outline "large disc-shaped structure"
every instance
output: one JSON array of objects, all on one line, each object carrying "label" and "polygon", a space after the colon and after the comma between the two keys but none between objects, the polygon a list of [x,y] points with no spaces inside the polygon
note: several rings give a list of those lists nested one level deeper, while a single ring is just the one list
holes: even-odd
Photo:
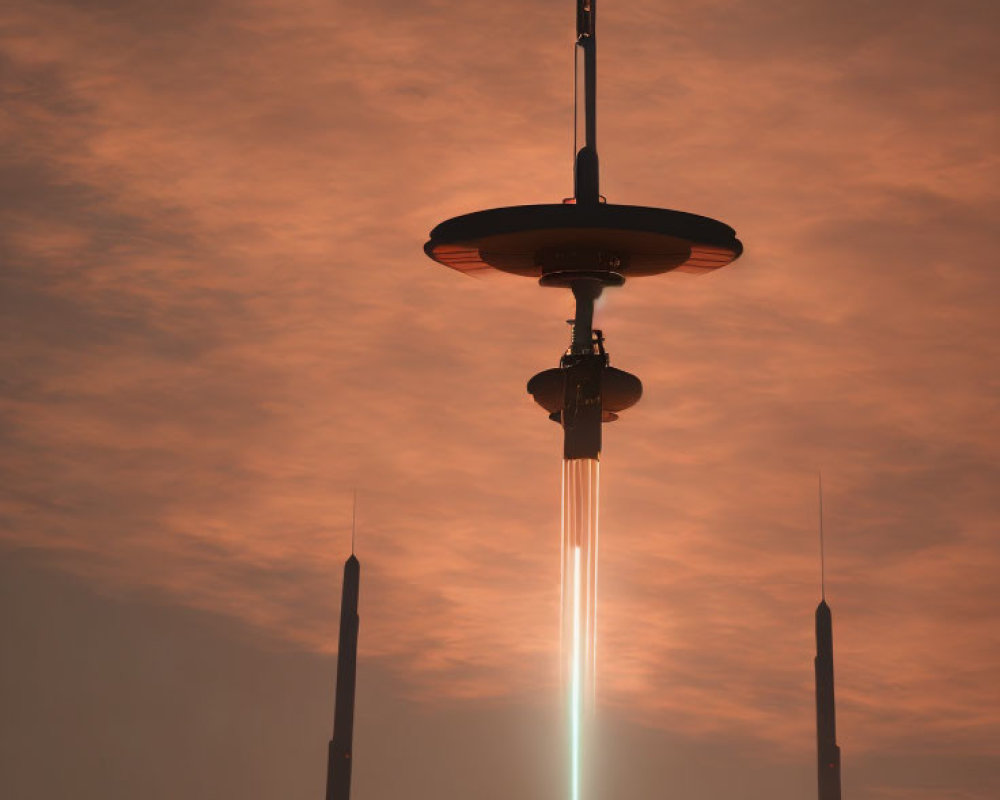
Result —
[{"label": "large disc-shaped structure", "polygon": [[672,271],[697,273],[711,271],[727,265],[742,253],[742,245],[732,228],[714,219],[684,212],[648,207],[601,203],[591,204],[568,203],[515,206],[479,211],[447,220],[434,227],[423,250],[435,261],[469,275],[494,270],[540,279],[543,284],[564,285],[579,277],[594,278],[606,284],[620,284],[627,278],[656,275]]}]

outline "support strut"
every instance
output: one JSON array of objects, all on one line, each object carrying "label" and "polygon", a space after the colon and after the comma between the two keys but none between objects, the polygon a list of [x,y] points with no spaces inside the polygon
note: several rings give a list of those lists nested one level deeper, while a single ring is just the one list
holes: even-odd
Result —
[{"label": "support strut", "polygon": [[571,287],[576,303],[576,307],[573,325],[570,352],[575,355],[585,355],[593,353],[593,317],[595,300],[599,297],[603,289],[602,281],[595,279],[578,279],[571,282]]}]

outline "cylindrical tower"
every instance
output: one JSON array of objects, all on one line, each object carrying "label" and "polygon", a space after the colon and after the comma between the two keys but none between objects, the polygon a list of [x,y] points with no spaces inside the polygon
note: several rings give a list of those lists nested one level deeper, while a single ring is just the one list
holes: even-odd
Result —
[{"label": "cylindrical tower", "polygon": [[338,654],[333,737],[329,743],[326,800],[349,800],[352,768],[353,733],[359,624],[358,606],[360,577],[360,563],[353,553],[345,562],[343,579]]},{"label": "cylindrical tower", "polygon": [[832,613],[824,598],[817,607],[815,616],[816,656],[814,660],[816,705],[818,798],[822,800],[841,800],[840,751],[836,738],[836,725],[834,681],[832,625]]}]

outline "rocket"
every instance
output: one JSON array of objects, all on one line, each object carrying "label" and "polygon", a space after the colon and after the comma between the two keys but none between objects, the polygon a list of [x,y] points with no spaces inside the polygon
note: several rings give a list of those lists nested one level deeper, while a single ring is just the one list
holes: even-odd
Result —
[{"label": "rocket", "polygon": [[561,358],[559,367],[546,370],[534,376],[526,387],[537,403],[548,411],[551,419],[561,424],[564,432],[564,459],[599,459],[602,442],[601,424],[616,420],[620,412],[634,405],[642,395],[642,384],[636,376],[610,366],[602,332],[593,328],[594,302],[604,287],[595,279],[577,278],[570,284],[577,302],[570,347]]},{"label": "rocket", "polygon": [[815,673],[817,728],[818,800],[841,800],[840,749],[836,741],[832,625],[831,610],[823,598],[816,609],[815,624],[817,653],[814,661]]},{"label": "rocket", "polygon": [[352,749],[357,659],[357,645],[359,626],[358,606],[360,575],[360,564],[354,553],[345,561],[342,592],[333,737],[329,743],[326,800],[349,800],[352,763]]}]

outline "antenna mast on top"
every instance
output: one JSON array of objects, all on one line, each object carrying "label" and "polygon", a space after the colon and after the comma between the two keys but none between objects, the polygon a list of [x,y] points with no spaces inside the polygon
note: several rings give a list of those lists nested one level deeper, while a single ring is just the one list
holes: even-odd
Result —
[{"label": "antenna mast on top", "polygon": [[823,517],[823,500],[822,477],[821,471],[818,474],[818,484],[819,534],[821,567],[821,599],[825,601],[825,553],[824,540]]},{"label": "antenna mast on top", "polygon": [[[574,192],[576,204],[592,205],[600,203],[599,168],[596,144],[596,55],[595,0],[577,0],[577,65],[582,55],[584,79],[583,83],[584,143],[575,155]],[[575,106],[578,114],[580,88],[578,80],[576,89],[577,97]]]},{"label": "antenna mast on top", "polygon": [[356,487],[353,491],[352,521],[352,525],[351,554],[355,556],[356,528],[357,493]]}]

